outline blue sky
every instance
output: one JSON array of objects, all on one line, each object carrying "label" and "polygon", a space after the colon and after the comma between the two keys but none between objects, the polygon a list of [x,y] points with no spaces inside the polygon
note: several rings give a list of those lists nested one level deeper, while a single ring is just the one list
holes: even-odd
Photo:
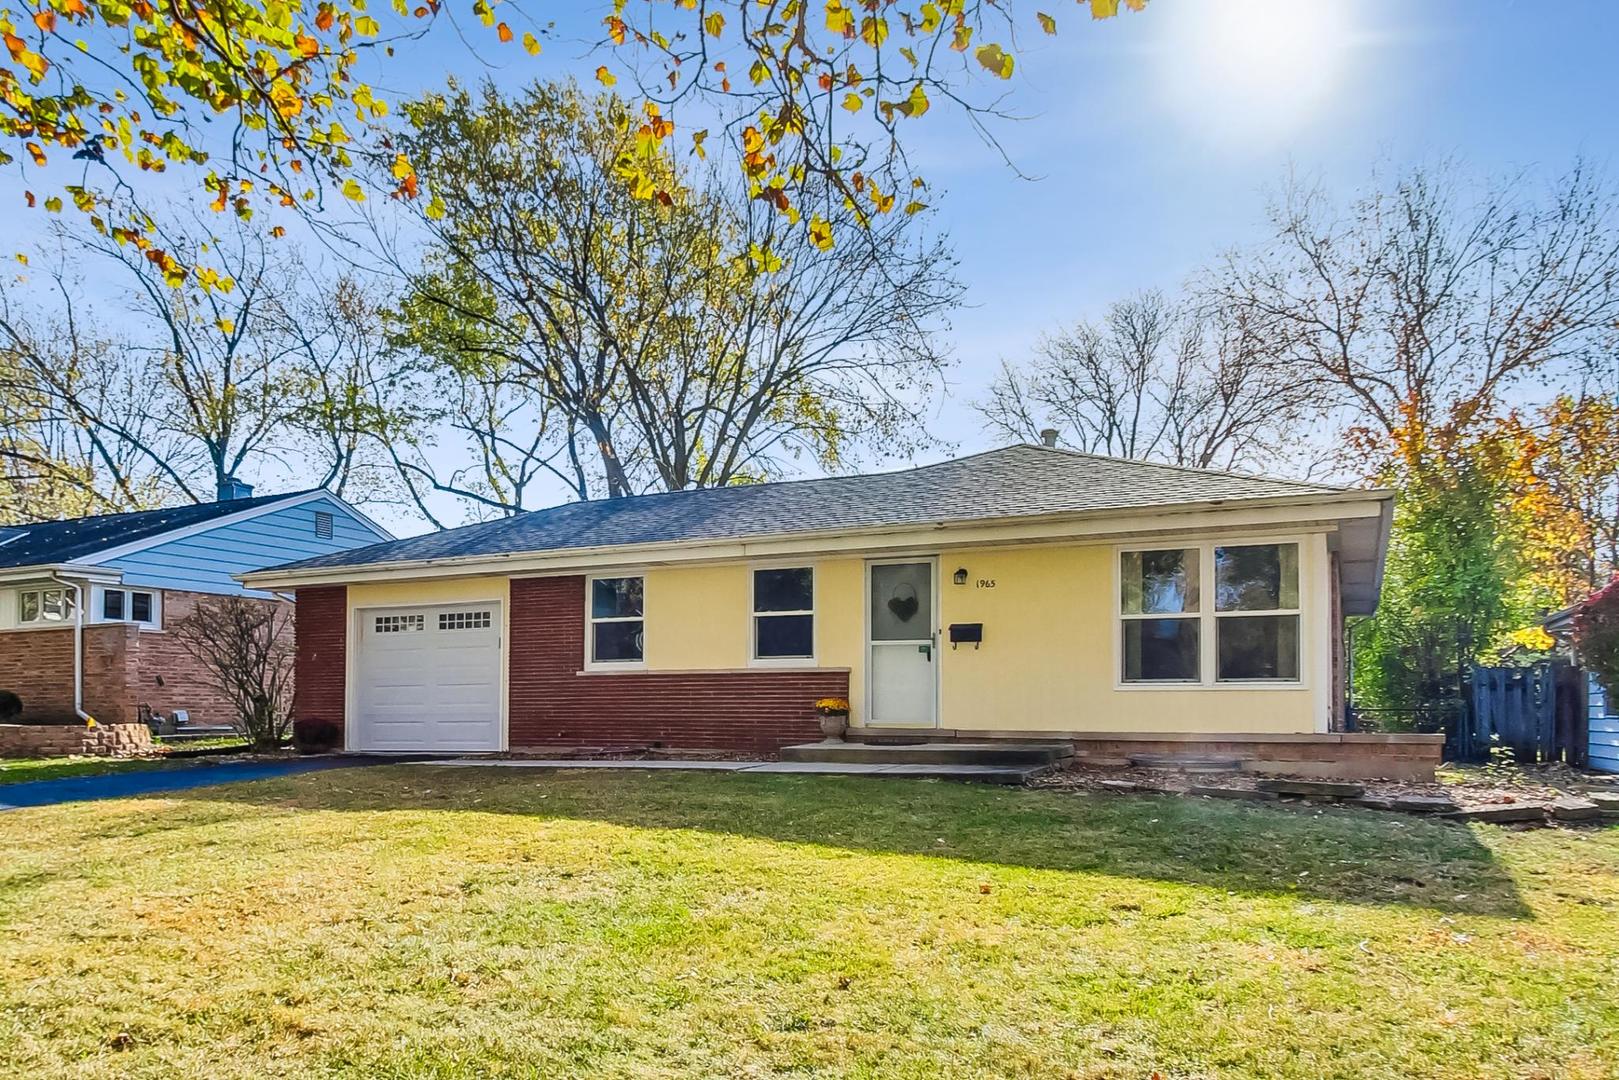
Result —
[{"label": "blue sky", "polygon": [[[1027,118],[994,127],[1017,170],[1008,167],[956,117],[940,107],[909,128],[912,156],[933,184],[938,223],[953,239],[968,297],[949,334],[957,361],[951,389],[930,427],[945,443],[931,458],[992,445],[971,407],[1003,359],[1025,357],[1041,336],[1080,318],[1098,316],[1110,301],[1148,287],[1172,290],[1221,249],[1260,238],[1266,194],[1292,169],[1347,197],[1381,171],[1452,157],[1485,180],[1529,170],[1531,184],[1559,172],[1581,154],[1619,181],[1619,62],[1619,3],[1510,0],[1152,0],[1145,12],[1094,24],[1072,0],[1018,1],[1026,22],[1008,106]],[[474,24],[463,36],[443,24],[384,70],[379,81],[397,96],[432,88],[451,75],[473,80],[491,74],[504,84],[569,73],[585,78],[603,58],[586,47],[608,5],[527,1],[523,9],[540,21],[559,11],[558,37],[534,60]],[[21,246],[40,229],[41,218],[14,214],[4,229]],[[1045,38],[1031,26],[1036,5],[1059,17],[1060,34]]]}]

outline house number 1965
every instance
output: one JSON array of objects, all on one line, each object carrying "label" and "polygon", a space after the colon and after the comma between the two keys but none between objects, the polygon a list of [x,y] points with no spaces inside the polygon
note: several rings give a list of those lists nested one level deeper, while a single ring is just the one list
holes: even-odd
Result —
[{"label": "house number 1965", "polygon": [[982,589],[992,589],[996,587],[996,579],[981,578],[976,580],[976,587]]}]

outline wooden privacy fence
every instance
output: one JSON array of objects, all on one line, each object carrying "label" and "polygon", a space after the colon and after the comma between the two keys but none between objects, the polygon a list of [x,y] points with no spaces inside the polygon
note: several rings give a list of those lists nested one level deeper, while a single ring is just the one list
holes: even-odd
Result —
[{"label": "wooden privacy fence", "polygon": [[1588,731],[1585,713],[1584,673],[1574,666],[1547,662],[1521,668],[1473,666],[1470,673],[1466,707],[1447,749],[1454,760],[1484,761],[1495,743],[1511,749],[1515,760],[1521,763],[1564,761],[1582,767],[1586,762]]}]

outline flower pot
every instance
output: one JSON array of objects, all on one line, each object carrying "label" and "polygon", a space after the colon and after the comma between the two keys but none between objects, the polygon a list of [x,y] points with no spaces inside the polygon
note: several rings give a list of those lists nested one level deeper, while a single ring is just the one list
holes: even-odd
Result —
[{"label": "flower pot", "polygon": [[821,730],[826,741],[841,741],[848,727],[848,717],[846,713],[824,713],[819,713],[819,721]]}]

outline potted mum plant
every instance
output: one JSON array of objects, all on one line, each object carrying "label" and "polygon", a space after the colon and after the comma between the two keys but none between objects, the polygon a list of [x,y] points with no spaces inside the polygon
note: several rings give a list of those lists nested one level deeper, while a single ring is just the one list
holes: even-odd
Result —
[{"label": "potted mum plant", "polygon": [[844,697],[828,697],[815,700],[814,708],[819,717],[821,730],[826,741],[841,741],[848,727],[848,717],[850,710],[850,702]]}]

